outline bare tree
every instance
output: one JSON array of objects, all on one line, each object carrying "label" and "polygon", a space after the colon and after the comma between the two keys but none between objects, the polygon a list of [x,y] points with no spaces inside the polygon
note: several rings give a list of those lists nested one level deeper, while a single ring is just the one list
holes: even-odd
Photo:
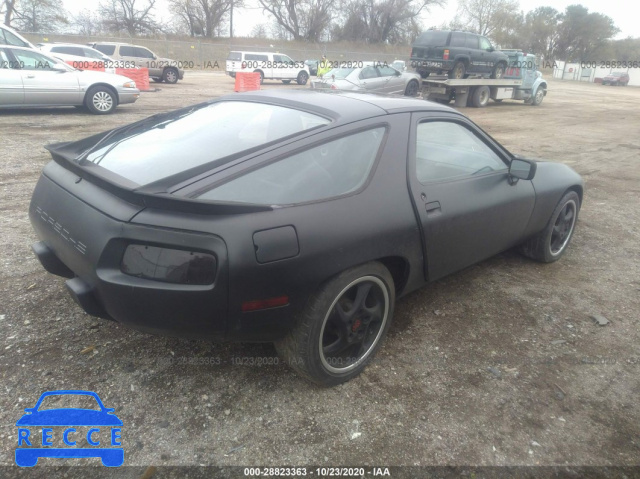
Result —
[{"label": "bare tree", "polygon": [[155,6],[156,0],[107,0],[106,3],[99,4],[99,13],[103,24],[107,30],[114,32],[125,32],[132,36],[140,34],[153,33],[160,29],[160,25],[155,20],[152,12]]},{"label": "bare tree", "polygon": [[64,25],[68,24],[67,17],[62,4],[62,0],[21,0],[18,4],[13,6],[13,25],[20,30],[30,32],[54,32]]},{"label": "bare tree", "polygon": [[373,43],[386,42],[397,43],[410,41],[420,28],[417,21],[419,15],[430,7],[444,4],[439,0],[345,0],[342,9],[344,16],[344,23],[340,26],[335,27],[331,33],[334,40],[365,41]]},{"label": "bare tree", "polygon": [[4,24],[10,27],[14,13],[17,0],[2,0],[0,8],[0,12],[4,17]]},{"label": "bare tree", "polygon": [[332,18],[332,13],[333,7],[337,4],[337,0],[258,0],[265,11],[272,15],[276,22],[296,40],[319,41],[325,32],[329,28]]},{"label": "bare tree", "polygon": [[187,27],[191,36],[201,35],[211,38],[217,36],[220,32],[221,28],[226,22],[232,6],[237,7],[243,6],[239,0],[170,0],[170,9],[181,19],[183,25]]},{"label": "bare tree", "polygon": [[72,23],[80,34],[86,36],[91,36],[95,35],[101,31],[101,24],[98,15],[90,10],[86,9],[72,17]]},{"label": "bare tree", "polygon": [[464,26],[464,29],[486,36],[491,36],[494,31],[504,27],[505,23],[514,12],[519,12],[519,5],[517,0],[459,0],[458,7],[458,11],[455,22]]},{"label": "bare tree", "polygon": [[267,28],[267,26],[263,23],[261,24],[256,24],[252,29],[250,35],[253,38],[257,38],[264,39],[268,37]]}]

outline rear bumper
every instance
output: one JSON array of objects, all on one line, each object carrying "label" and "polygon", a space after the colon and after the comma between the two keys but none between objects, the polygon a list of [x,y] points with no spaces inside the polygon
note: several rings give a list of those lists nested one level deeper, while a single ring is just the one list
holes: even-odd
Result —
[{"label": "rear bumper", "polygon": [[[110,217],[85,203],[43,175],[36,186],[29,211],[31,222],[41,241],[33,246],[34,252],[47,271],[67,278],[66,287],[75,301],[90,315],[116,320],[133,328],[157,334],[188,337],[223,339],[227,331],[228,282],[226,245],[218,236],[136,225]],[[198,285],[166,283],[128,275],[121,271],[120,264],[128,244],[155,245],[178,249],[190,248],[216,255],[217,269],[214,284]]]},{"label": "rear bumper", "polygon": [[432,60],[424,59],[412,58],[410,62],[412,68],[414,68],[416,72],[435,73],[445,71],[450,71],[453,67],[455,62],[451,60],[434,59]]}]

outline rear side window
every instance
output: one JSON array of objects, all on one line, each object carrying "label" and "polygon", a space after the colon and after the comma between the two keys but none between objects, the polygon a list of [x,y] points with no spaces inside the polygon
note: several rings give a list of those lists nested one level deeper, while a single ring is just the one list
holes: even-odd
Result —
[{"label": "rear side window", "polygon": [[415,42],[416,45],[437,46],[447,46],[447,40],[450,32],[446,31],[430,30],[420,35]]},{"label": "rear side window", "polygon": [[465,33],[459,32],[452,32],[451,35],[451,39],[449,45],[449,46],[454,47],[464,47],[465,45],[466,37]]},{"label": "rear side window", "polygon": [[106,55],[113,55],[115,52],[115,45],[95,45],[95,49],[101,52]]},{"label": "rear side window", "polygon": [[250,61],[268,61],[268,55],[252,54],[247,53],[249,54],[245,54],[245,60]]},{"label": "rear side window", "polygon": [[309,113],[289,108],[260,103],[236,101],[224,101],[205,105],[200,105],[185,111],[164,116],[152,123],[144,124],[116,134],[95,150],[86,155],[85,159],[111,171],[132,182],[144,185],[196,167],[211,163],[211,167],[224,163],[223,158],[257,147],[278,139],[330,123],[328,119]]},{"label": "rear side window", "polygon": [[69,47],[57,46],[51,48],[51,52],[71,55],[80,56],[84,56],[83,50],[81,48],[77,47]]},{"label": "rear side window", "polygon": [[375,162],[385,131],[384,126],[349,135],[312,148],[275,162],[229,181],[200,195],[200,199],[228,202],[236,202],[273,205],[291,205],[332,198],[357,191],[365,184]]},{"label": "rear side window", "polygon": [[239,52],[230,52],[227,58],[227,60],[232,61],[241,61],[242,59],[242,54]]}]

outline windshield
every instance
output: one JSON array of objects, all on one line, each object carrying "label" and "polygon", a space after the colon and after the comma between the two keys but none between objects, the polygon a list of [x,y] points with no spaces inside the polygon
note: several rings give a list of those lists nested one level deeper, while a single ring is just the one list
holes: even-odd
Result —
[{"label": "windshield", "polygon": [[355,68],[336,68],[331,70],[327,73],[322,76],[327,77],[329,78],[334,77],[337,79],[343,79],[345,78],[355,70]]},{"label": "windshield", "polygon": [[223,101],[210,104],[198,105],[189,110],[163,116],[155,121],[133,126],[114,135],[83,158],[139,185],[145,185],[184,171],[213,162],[227,157],[293,134],[330,123],[328,119],[294,109],[254,102]]}]

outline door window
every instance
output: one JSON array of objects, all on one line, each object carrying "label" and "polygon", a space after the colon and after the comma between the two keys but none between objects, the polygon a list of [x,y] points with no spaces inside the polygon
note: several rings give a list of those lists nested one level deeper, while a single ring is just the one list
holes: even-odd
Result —
[{"label": "door window", "polygon": [[[115,45],[95,45],[94,48],[99,51],[105,54],[106,55],[113,55],[115,52]],[[122,53],[122,49],[121,51],[121,55],[125,55]]]},{"label": "door window", "polygon": [[480,45],[480,49],[484,50],[488,50],[491,49],[491,44],[488,39],[484,37],[480,37],[479,39]]},{"label": "door window", "polygon": [[51,59],[33,51],[27,50],[20,50],[14,49],[12,52],[21,68],[24,70],[51,70],[55,62]]},{"label": "door window", "polygon": [[471,34],[466,34],[466,39],[465,46],[468,48],[474,49],[478,49],[479,47],[478,36]]},{"label": "door window", "polygon": [[418,180],[422,183],[457,179],[499,171],[508,170],[505,162],[485,143],[472,131],[461,124],[449,121],[431,121],[420,123],[417,128],[416,147],[416,172]]},{"label": "door window", "polygon": [[51,52],[54,53],[58,53],[71,55],[78,56],[84,56],[83,51],[81,48],[77,47],[70,47],[59,46],[51,48]]},{"label": "door window", "polygon": [[120,47],[119,51],[121,56],[128,57],[135,57],[137,56],[135,50],[135,48],[131,46],[120,46]]},{"label": "door window", "polygon": [[370,79],[378,77],[378,73],[376,71],[372,66],[368,66],[363,69],[358,77],[362,80]]},{"label": "door window", "polygon": [[381,77],[392,77],[396,75],[398,71],[393,68],[386,66],[379,66],[381,67],[377,67],[379,73]]},{"label": "door window", "polygon": [[154,58],[154,54],[149,50],[145,48],[141,47],[135,47],[134,49],[135,55],[132,55],[139,58],[153,59]]}]

